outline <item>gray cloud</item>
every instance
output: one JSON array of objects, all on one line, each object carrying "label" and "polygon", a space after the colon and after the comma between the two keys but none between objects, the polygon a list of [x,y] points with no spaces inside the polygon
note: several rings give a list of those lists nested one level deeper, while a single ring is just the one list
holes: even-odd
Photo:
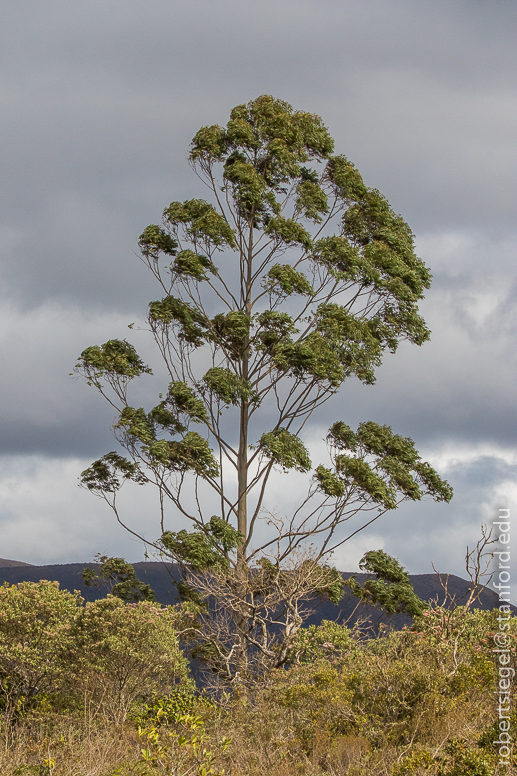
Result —
[{"label": "gray cloud", "polygon": [[[205,195],[185,160],[189,141],[201,124],[225,123],[231,106],[270,92],[299,108],[320,113],[336,140],[336,149],[354,160],[369,185],[378,187],[414,228],[420,253],[436,277],[422,309],[433,331],[432,341],[420,348],[402,346],[396,356],[386,358],[374,389],[351,383],[323,413],[311,433],[340,416],[353,424],[369,418],[392,425],[427,451],[476,449],[477,454],[450,470],[457,496],[451,507],[416,506],[422,516],[410,540],[415,564],[423,563],[427,542],[443,540],[425,525],[452,524],[458,537],[477,521],[470,507],[475,503],[493,505],[498,482],[505,481],[508,451],[515,450],[515,252],[517,237],[514,222],[517,106],[514,33],[517,9],[510,0],[415,3],[411,0],[344,0],[168,1],[117,0],[79,4],[56,0],[30,6],[5,0],[0,31],[3,78],[4,197],[0,244],[1,258],[0,355],[3,366],[0,426],[0,488],[12,483],[9,505],[0,515],[15,557],[26,517],[28,471],[39,471],[41,531],[48,520],[57,534],[65,524],[66,547],[58,556],[43,542],[48,559],[79,557],[86,547],[83,529],[66,524],[66,508],[42,485],[52,462],[72,502],[72,460],[83,463],[114,447],[109,428],[112,413],[94,393],[67,377],[83,347],[116,336],[132,339],[146,358],[154,358],[142,332],[128,332],[126,324],[144,319],[146,304],[159,293],[134,254],[139,233],[149,223],[155,223],[170,200]],[[403,537],[407,510],[371,534],[409,554],[410,544]],[[135,403],[151,401],[151,381],[137,387]]]},{"label": "gray cloud", "polygon": [[[511,74],[515,67],[515,51],[509,30],[516,9],[504,3],[496,8],[470,3],[435,3],[428,9],[410,2],[371,2],[367,9],[354,2],[214,3],[198,0],[191,3],[94,2],[78,8],[60,1],[33,7],[30,16],[17,4],[7,4],[3,41],[8,88],[5,98],[6,174],[9,180],[5,222],[15,243],[4,274],[10,288],[26,301],[67,296],[83,304],[128,306],[134,303],[140,277],[131,264],[131,251],[143,226],[156,219],[171,198],[192,196],[197,184],[184,161],[189,140],[200,124],[226,121],[230,106],[268,91],[323,115],[337,140],[337,147],[356,161],[369,183],[386,192],[417,230],[456,225],[509,228],[513,217],[511,190],[516,157],[513,141],[517,109]],[[92,293],[91,277],[97,281],[97,294]]]}]

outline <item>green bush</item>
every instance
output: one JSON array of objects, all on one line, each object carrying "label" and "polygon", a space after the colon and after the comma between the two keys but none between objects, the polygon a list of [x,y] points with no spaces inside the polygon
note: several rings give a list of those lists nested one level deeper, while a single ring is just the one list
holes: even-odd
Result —
[{"label": "green bush", "polygon": [[491,757],[484,752],[480,751],[469,745],[467,741],[460,739],[452,739],[445,745],[443,755],[437,758],[439,763],[436,772],[436,776],[495,776],[497,769],[496,764],[498,759],[494,756]]},{"label": "green bush", "polygon": [[[485,765],[491,759],[476,743],[486,723],[495,713],[493,688],[496,679],[491,636],[497,621],[497,612],[473,611],[448,612],[439,608],[425,611],[412,630],[394,631],[368,640],[358,641],[352,633],[331,622],[301,630],[294,648],[299,665],[275,673],[262,698],[263,703],[283,710],[293,735],[307,755],[313,757],[323,739],[328,752],[342,737],[359,736],[376,752],[405,750],[409,753],[399,761],[394,773],[421,773],[428,758],[427,744],[433,740],[435,752],[467,726],[470,734],[466,755],[463,749],[442,753],[442,759],[432,759],[433,774],[439,765],[444,776],[460,774],[464,762],[483,776]],[[444,617],[450,634],[443,636],[444,624]],[[515,631],[516,621],[511,622],[511,633]]]},{"label": "green bush", "polygon": [[4,717],[8,721],[32,707],[40,696],[57,693],[63,689],[64,677],[70,676],[70,668],[76,643],[75,625],[82,609],[83,600],[78,594],[60,590],[57,583],[42,581],[38,583],[25,582],[10,586],[6,584],[0,587],[0,701]]},{"label": "green bush", "polygon": [[343,659],[356,645],[351,636],[348,628],[335,622],[323,620],[320,625],[313,625],[300,629],[296,635],[288,654],[288,663],[292,665],[299,665],[310,664],[317,660],[327,659],[331,662],[336,662]]},{"label": "green bush", "polygon": [[76,631],[81,682],[93,701],[99,703],[104,711],[119,720],[124,720],[131,706],[138,697],[152,697],[153,693],[169,693],[178,682],[193,684],[188,675],[188,663],[179,648],[176,632],[177,612],[174,607],[165,607],[146,601],[130,604],[125,603],[117,597],[110,596],[87,604],[78,619]]},{"label": "green bush", "polygon": [[122,722],[137,698],[150,698],[157,693],[167,694],[177,685],[193,687],[186,660],[179,648],[176,632],[179,612],[173,607],[162,607],[146,601],[129,605],[112,596],[84,605],[80,594],[59,589],[58,583],[41,581],[0,586],[0,699],[5,721],[9,722],[31,709],[49,712],[53,707],[67,705],[69,709],[87,699],[88,711],[100,712]]}]

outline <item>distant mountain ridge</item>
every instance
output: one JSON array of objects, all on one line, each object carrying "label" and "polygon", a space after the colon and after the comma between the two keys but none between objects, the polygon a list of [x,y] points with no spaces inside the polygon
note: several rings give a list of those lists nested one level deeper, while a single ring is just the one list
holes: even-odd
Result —
[{"label": "distant mountain ridge", "polygon": [[[58,582],[61,588],[73,591],[77,589],[86,601],[92,601],[106,596],[107,588],[86,587],[82,578],[82,571],[86,566],[94,569],[99,566],[94,563],[78,563],[38,566],[15,561],[0,560],[0,584],[5,583],[13,584],[25,581],[36,582],[43,579]],[[361,604],[357,606],[357,600],[347,588],[344,598],[336,605],[326,600],[318,602],[314,612],[308,618],[305,624],[317,624],[323,619],[331,620],[351,625],[360,618],[368,618],[377,625],[384,621],[394,628],[399,628],[411,621],[407,615],[394,615],[389,617],[379,608]],[[155,592],[158,602],[164,605],[177,603],[177,597],[172,588],[171,574],[163,563],[154,561],[133,563],[138,577],[149,584]],[[437,600],[441,604],[444,598],[444,592],[437,573],[431,574],[408,575],[417,595],[424,600],[429,601]],[[458,604],[465,600],[468,594],[470,583],[455,575],[448,575],[448,590],[450,595],[455,597]],[[498,594],[491,590],[485,589],[475,607],[485,609],[492,609],[499,604]],[[368,576],[362,573],[342,572],[344,579],[355,576],[358,582],[363,583]],[[511,607],[516,614],[517,608]]]},{"label": "distant mountain ridge", "polygon": [[24,562],[13,560],[8,559],[0,558],[0,568],[14,567],[25,566],[23,567],[29,566],[33,566],[33,564],[29,564]]}]

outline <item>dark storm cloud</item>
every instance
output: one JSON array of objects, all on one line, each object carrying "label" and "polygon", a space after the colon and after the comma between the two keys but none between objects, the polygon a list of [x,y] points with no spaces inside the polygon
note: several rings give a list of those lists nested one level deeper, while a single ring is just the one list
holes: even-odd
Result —
[{"label": "dark storm cloud", "polygon": [[5,205],[7,241],[5,283],[21,303],[36,305],[44,298],[73,299],[81,305],[125,309],[135,306],[143,279],[131,254],[142,227],[156,219],[171,198],[192,196],[199,189],[185,162],[188,142],[201,123],[225,122],[230,106],[268,91],[291,101],[298,107],[321,113],[336,138],[338,148],[356,161],[370,185],[381,187],[417,229],[479,224],[507,227],[511,216],[511,171],[515,161],[512,128],[515,122],[515,102],[511,93],[515,54],[510,28],[516,10],[509,5],[433,3],[433,7],[404,2],[304,2],[216,3],[196,0],[192,2],[95,2],[82,5],[54,2],[31,6],[31,15],[18,3],[8,3],[4,11],[5,129],[9,190]]}]

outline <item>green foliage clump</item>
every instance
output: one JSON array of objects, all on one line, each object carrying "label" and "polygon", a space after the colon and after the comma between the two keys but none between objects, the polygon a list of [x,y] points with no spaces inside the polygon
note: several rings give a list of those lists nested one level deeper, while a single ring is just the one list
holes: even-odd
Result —
[{"label": "green foliage clump", "polygon": [[293,469],[297,471],[304,472],[308,471],[311,467],[311,461],[307,450],[299,438],[282,427],[273,431],[265,433],[261,436],[259,444],[261,452],[275,464],[280,465],[284,470]]},{"label": "green foliage clump", "polygon": [[299,223],[294,219],[287,218],[277,215],[268,220],[265,232],[279,242],[288,245],[299,245],[308,251],[312,246],[312,240],[307,230]]},{"label": "green foliage clump", "polygon": [[137,577],[133,566],[122,558],[105,556],[100,554],[95,556],[95,561],[99,563],[97,574],[93,568],[84,568],[82,574],[83,580],[87,586],[99,587],[104,584],[108,587],[110,593],[124,601],[133,603],[141,600],[156,601],[156,596],[149,584],[144,582]]},{"label": "green foliage clump", "polygon": [[173,202],[164,211],[164,219],[172,228],[176,235],[180,224],[184,228],[186,236],[195,244],[199,243],[207,245],[235,247],[235,234],[224,217],[216,211],[214,207],[205,201],[197,198],[183,202]]},{"label": "green foliage clump", "polygon": [[199,281],[208,280],[206,270],[215,273],[216,269],[212,262],[207,257],[197,254],[190,250],[186,249],[178,253],[175,258],[172,267],[173,272],[178,275],[191,277]]},{"label": "green foliage clump", "polygon": [[[133,452],[140,447],[141,452],[147,455],[149,464],[155,469],[160,467],[179,472],[193,471],[200,476],[211,478],[217,477],[219,468],[207,440],[195,431],[188,431],[181,440],[170,440],[159,437],[157,426],[162,426],[173,432],[185,431],[186,427],[176,419],[176,415],[167,410],[167,402],[163,402],[147,414],[142,408],[124,407],[114,428],[122,431],[122,438],[127,446]],[[117,490],[121,486],[116,474],[122,474],[125,480],[131,479],[139,484],[149,481],[142,473],[138,463],[132,463],[115,453],[109,453],[81,474],[81,483],[89,489],[102,493]],[[177,412],[188,416],[196,422],[199,418],[198,413],[205,410],[188,388],[185,392],[180,385],[180,390],[170,395],[168,401],[174,402],[178,407]]]},{"label": "green foliage clump", "polygon": [[342,421],[338,421],[330,427],[327,441],[334,464],[335,472],[321,466],[316,469],[315,478],[319,488],[328,496],[338,497],[351,493],[360,494],[362,499],[381,505],[388,510],[395,509],[401,500],[419,501],[425,496],[430,496],[437,502],[443,501],[448,502],[452,497],[452,488],[426,463],[421,460],[412,440],[393,433],[389,426],[381,426],[371,421],[360,424],[356,433]]},{"label": "green foliage clump", "polygon": [[161,300],[150,302],[148,315],[150,325],[156,330],[171,327],[179,340],[186,345],[197,349],[209,339],[209,322],[205,315],[198,310],[192,305],[179,298],[170,295]]},{"label": "green foliage clump", "polygon": [[139,239],[139,245],[143,255],[157,261],[159,257],[159,253],[164,253],[172,256],[176,256],[178,246],[178,242],[174,239],[162,228],[156,225],[149,225],[144,231]]},{"label": "green foliage clump", "polygon": [[353,576],[343,583],[350,588],[353,594],[363,602],[376,606],[381,606],[388,614],[405,613],[415,617],[422,615],[423,611],[427,609],[427,604],[415,594],[407,572],[395,559],[382,550],[367,552],[359,563],[359,569],[375,575],[376,579],[368,579],[362,587]]},{"label": "green foliage clump", "polygon": [[203,382],[212,393],[227,405],[236,405],[242,400],[251,403],[258,403],[258,396],[251,386],[251,382],[243,380],[229,369],[221,367],[212,367],[206,373],[203,378]]},{"label": "green foliage clump", "polygon": [[436,776],[494,776],[495,771],[495,767],[494,757],[488,756],[485,752],[474,749],[466,740],[452,738],[445,746],[443,752],[440,757],[436,758],[438,761],[438,766],[436,772]]},{"label": "green foliage clump", "polygon": [[275,263],[267,273],[268,280],[266,285],[273,293],[282,294],[289,296],[293,293],[310,296],[314,295],[314,290],[304,274],[296,270],[288,264],[283,265]]},{"label": "green foliage clump", "polygon": [[227,314],[220,313],[215,316],[212,321],[212,339],[217,342],[230,361],[238,361],[249,348],[250,318],[245,312],[238,310],[233,310]]},{"label": "green foliage clump", "polygon": [[39,583],[23,582],[12,586],[5,584],[0,587],[0,703],[7,720],[34,705],[39,694],[54,694],[61,689],[63,674],[69,669],[69,656],[75,645],[75,619],[80,612],[83,600],[79,594],[60,590],[58,583],[43,581]]},{"label": "green foliage clump", "polygon": [[242,536],[227,522],[216,516],[212,516],[208,523],[191,532],[184,530],[178,532],[166,531],[161,538],[161,543],[168,554],[181,564],[185,564],[194,571],[204,571],[210,568],[229,568],[229,553],[237,549],[242,542]]},{"label": "green foliage clump", "polygon": [[139,357],[134,347],[126,341],[114,340],[109,340],[101,346],[92,346],[84,350],[81,354],[79,364],[97,378],[107,373],[117,375],[121,377],[132,378],[145,374],[153,374]]},{"label": "green foliage clump", "polygon": [[167,400],[175,405],[178,411],[183,413],[191,418],[196,422],[206,422],[207,418],[207,414],[203,401],[197,397],[192,389],[183,381],[177,381],[170,384],[168,389]]},{"label": "green foliage clump", "polygon": [[350,651],[356,648],[356,643],[353,639],[348,628],[333,621],[324,620],[318,625],[312,625],[300,629],[292,643],[288,659],[289,664],[309,665],[322,660],[327,660],[332,663],[341,662]]},{"label": "green foliage clump", "polygon": [[76,636],[78,644],[78,666],[82,675],[82,683],[114,719],[124,719],[137,698],[172,689],[177,682],[190,682],[187,662],[179,648],[177,635],[178,613],[173,607],[164,607],[148,601],[128,604],[109,594],[107,598],[87,603],[78,620],[76,628]]},{"label": "green foliage clump", "polygon": [[81,485],[89,490],[100,493],[112,493],[118,490],[121,486],[120,476],[123,480],[131,480],[139,484],[146,482],[146,478],[141,472],[138,464],[132,462],[115,452],[111,452],[96,461],[86,470],[81,473]]},{"label": "green foliage clump", "polygon": [[342,497],[345,493],[345,484],[337,475],[327,468],[319,464],[315,471],[315,478],[318,483],[318,485],[325,495],[333,497]]}]

